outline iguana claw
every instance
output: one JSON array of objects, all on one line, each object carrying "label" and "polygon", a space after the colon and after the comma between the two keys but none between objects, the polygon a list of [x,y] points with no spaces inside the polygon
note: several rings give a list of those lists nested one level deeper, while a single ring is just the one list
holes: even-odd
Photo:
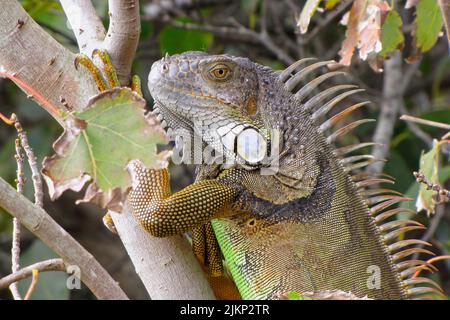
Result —
[{"label": "iguana claw", "polygon": [[74,63],[75,67],[78,71],[78,65],[83,65],[88,71],[92,76],[96,84],[99,91],[102,92],[107,91],[108,87],[101,73],[100,69],[96,66],[95,65],[92,60],[88,58],[85,54],[77,54]]},{"label": "iguana claw", "polygon": [[[84,54],[77,54],[74,63],[76,70],[80,64],[85,67],[92,76],[100,93],[117,87],[121,87],[120,83],[118,79],[116,71],[106,50],[102,49],[95,49],[92,54],[92,60]],[[140,80],[138,76],[134,75],[131,82],[131,90],[138,94],[138,95],[142,97],[142,94]],[[93,61],[97,56],[102,63],[101,69],[95,65]],[[105,75],[106,79],[102,76]]]},{"label": "iguana claw", "polygon": [[104,71],[108,81],[110,88],[120,87],[120,83],[118,79],[117,74],[114,67],[111,62],[109,55],[106,50],[99,49],[95,49],[92,54],[92,58],[95,59],[95,56],[96,57],[100,58],[101,62],[102,62]]}]

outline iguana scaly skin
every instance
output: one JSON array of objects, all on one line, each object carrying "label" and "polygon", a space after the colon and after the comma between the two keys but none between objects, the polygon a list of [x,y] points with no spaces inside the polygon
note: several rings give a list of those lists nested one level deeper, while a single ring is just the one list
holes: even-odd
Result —
[{"label": "iguana scaly skin", "polygon": [[[144,228],[154,235],[161,237],[193,231],[193,249],[200,260],[210,267],[213,277],[222,274],[222,261],[218,245],[243,299],[274,299],[289,291],[310,292],[341,290],[358,296],[379,299],[399,299],[421,297],[425,294],[437,292],[437,285],[425,278],[411,278],[412,273],[423,265],[424,261],[404,259],[410,255],[429,251],[411,246],[425,243],[415,239],[396,241],[398,235],[410,230],[424,228],[418,222],[407,220],[386,222],[397,213],[407,209],[391,209],[394,204],[407,199],[393,191],[372,186],[382,182],[392,182],[388,177],[357,171],[374,160],[369,156],[347,155],[372,144],[364,143],[339,148],[334,145],[338,138],[357,126],[370,120],[361,120],[342,126],[333,133],[328,132],[334,125],[367,102],[355,104],[326,120],[326,114],[345,98],[360,91],[352,85],[331,85],[342,72],[332,71],[311,78],[312,72],[337,65],[331,61],[322,62],[312,59],[300,60],[282,72],[277,72],[246,59],[227,55],[212,56],[201,52],[190,52],[161,59],[153,64],[149,77],[149,89],[155,101],[155,111],[170,134],[180,131],[202,138],[203,144],[230,158],[234,164],[200,164],[196,182],[175,194],[170,194],[168,170],[148,170],[135,160],[128,167],[132,175],[133,186],[128,198],[132,211]],[[274,144],[279,146],[278,166],[273,170],[273,162],[263,164],[260,155],[261,148],[269,150]],[[211,131],[218,133],[215,141]]]}]

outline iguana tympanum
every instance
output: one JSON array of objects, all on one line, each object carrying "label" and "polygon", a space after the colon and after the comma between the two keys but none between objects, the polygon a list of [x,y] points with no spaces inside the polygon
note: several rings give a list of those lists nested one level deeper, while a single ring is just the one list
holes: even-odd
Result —
[{"label": "iguana tympanum", "polygon": [[[375,186],[380,183],[393,182],[386,176],[357,171],[376,160],[370,156],[350,154],[373,144],[362,143],[341,147],[335,145],[336,140],[357,126],[371,120],[360,120],[341,126],[332,133],[328,132],[334,125],[367,102],[357,103],[327,119],[326,115],[345,98],[361,91],[350,84],[334,84],[343,73],[335,68],[337,64],[332,61],[319,62],[309,58],[298,61],[283,71],[276,71],[243,58],[226,55],[211,55],[201,52],[189,52],[179,55],[167,56],[152,65],[148,85],[155,102],[154,112],[171,135],[182,132],[191,134],[192,138],[201,138],[203,149],[208,148],[227,159],[226,163],[204,160],[199,164],[196,182],[171,195],[168,170],[148,170],[136,160],[129,165],[134,185],[128,197],[132,211],[142,226],[154,236],[163,237],[192,231],[193,249],[198,258],[209,267],[212,277],[222,273],[222,256],[243,299],[275,299],[285,292],[317,292],[329,290],[341,290],[357,296],[378,299],[395,299],[416,298],[438,293],[439,287],[429,279],[411,276],[425,264],[422,260],[404,260],[415,253],[430,253],[421,246],[429,244],[413,239],[397,241],[397,237],[407,231],[424,227],[415,221],[389,219],[405,209],[391,207],[406,199],[394,191]],[[333,69],[315,77],[311,75],[325,68]]]}]

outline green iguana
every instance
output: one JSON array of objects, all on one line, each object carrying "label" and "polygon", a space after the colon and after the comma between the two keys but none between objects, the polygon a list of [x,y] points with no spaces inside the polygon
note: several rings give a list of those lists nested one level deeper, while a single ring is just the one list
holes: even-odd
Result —
[{"label": "green iguana", "polygon": [[[393,183],[388,176],[357,171],[376,160],[368,155],[350,155],[356,151],[374,144],[362,143],[341,147],[335,145],[336,140],[354,128],[371,120],[364,119],[349,123],[330,133],[331,128],[353,111],[367,104],[363,102],[355,104],[327,119],[326,114],[346,98],[361,91],[353,85],[343,84],[333,85],[333,80],[342,75],[334,61],[322,62],[309,58],[298,61],[280,73],[244,58],[225,55],[211,55],[201,52],[188,52],[180,55],[168,56],[153,64],[149,77],[149,90],[155,101],[154,111],[169,134],[188,133],[192,139],[201,137],[202,149],[209,148],[215,157],[226,158],[225,164],[205,158],[198,166],[197,181],[178,192],[171,195],[168,170],[146,170],[139,161],[132,161],[128,168],[132,176],[133,186],[128,198],[132,211],[142,226],[154,236],[163,237],[192,231],[193,250],[199,259],[209,267],[212,277],[222,274],[222,256],[243,299],[275,299],[287,292],[316,292],[335,290],[350,292],[355,296],[382,299],[422,298],[430,294],[439,294],[439,286],[427,278],[412,278],[413,273],[427,264],[423,261],[405,259],[416,253],[432,253],[420,247],[429,243],[414,239],[397,241],[398,236],[407,231],[424,228],[420,223],[410,220],[391,220],[397,213],[409,210],[391,207],[407,199],[394,191],[375,186],[381,183]],[[313,73],[328,67],[335,69],[312,78]],[[188,159],[195,161],[197,154]]]}]

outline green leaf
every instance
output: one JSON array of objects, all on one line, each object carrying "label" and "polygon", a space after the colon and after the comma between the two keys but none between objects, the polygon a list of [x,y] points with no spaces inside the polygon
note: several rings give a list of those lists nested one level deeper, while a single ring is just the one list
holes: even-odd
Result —
[{"label": "green leaf", "polygon": [[[160,49],[162,53],[167,53],[172,54],[181,53],[187,51],[204,51],[208,50],[211,45],[213,40],[213,36],[211,33],[207,32],[192,30],[187,30],[181,29],[171,26],[165,26],[159,35],[159,41]],[[190,20],[185,18],[177,19],[182,22],[190,22]]]},{"label": "green leaf", "polygon": [[379,55],[384,58],[390,53],[398,48],[402,45],[404,41],[404,37],[401,29],[402,27],[402,20],[400,16],[396,10],[391,10],[388,14],[383,24],[382,29],[381,39],[382,45],[382,50]]},{"label": "green leaf", "polygon": [[[420,167],[419,171],[426,177],[429,182],[435,183],[439,183],[439,161],[440,147],[438,141],[434,139],[432,149],[426,153],[422,153],[420,160]],[[428,214],[434,213],[435,208],[435,204],[433,200],[433,196],[435,192],[431,190],[427,190],[427,186],[425,184],[421,184],[416,204],[418,211],[426,210]]]},{"label": "green leaf", "polygon": [[[32,297],[33,300],[65,300],[69,298],[69,291],[66,285],[67,275],[62,272],[40,272],[36,288],[33,292]],[[21,266],[27,266],[37,262],[58,257],[58,256],[40,240],[35,240],[32,244],[21,256],[20,260]],[[19,289],[23,296],[25,295],[32,279],[27,279],[19,282]]]},{"label": "green leaf", "polygon": [[154,117],[150,115],[144,116],[145,101],[128,88],[117,88],[100,94],[93,98],[85,111],[74,114],[66,123],[66,128],[63,134],[53,145],[57,155],[44,159],[43,172],[47,181],[52,198],[56,198],[64,191],[68,189],[80,190],[90,177],[98,188],[105,192],[117,188],[127,189],[130,182],[125,168],[128,162],[133,159],[139,159],[148,167],[154,166],[159,159],[156,153],[156,144],[166,143],[164,133]]},{"label": "green leaf", "polygon": [[420,0],[416,7],[416,19],[415,23],[416,29],[416,44],[417,48],[424,52],[430,50],[435,44],[438,38],[443,26],[443,20],[441,12],[436,0]]}]

